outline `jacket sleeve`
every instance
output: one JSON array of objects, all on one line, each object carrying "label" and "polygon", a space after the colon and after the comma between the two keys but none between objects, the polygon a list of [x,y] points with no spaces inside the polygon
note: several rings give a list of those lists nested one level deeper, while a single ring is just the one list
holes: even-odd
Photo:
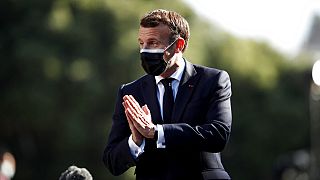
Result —
[{"label": "jacket sleeve", "polygon": [[123,173],[131,167],[135,165],[135,161],[130,153],[130,149],[128,143],[128,139],[131,133],[129,126],[124,113],[124,109],[122,105],[122,90],[124,86],[119,89],[115,108],[112,120],[112,125],[107,145],[105,148],[103,155],[103,161],[105,165],[110,171],[114,175],[119,175]]},{"label": "jacket sleeve", "polygon": [[[224,70],[212,77],[208,82],[204,83],[211,86],[201,87],[203,88],[210,88],[205,105],[205,107],[201,106],[196,108],[201,108],[205,109],[203,115],[196,116],[204,119],[197,119],[193,121],[199,123],[193,126],[187,123],[165,124],[163,125],[166,145],[166,148],[173,150],[177,150],[188,149],[212,152],[218,152],[222,151],[226,144],[229,138],[231,130],[232,115],[231,114],[231,104],[230,100],[231,96],[231,84],[229,76]],[[189,114],[193,112],[186,112],[184,113]]]}]

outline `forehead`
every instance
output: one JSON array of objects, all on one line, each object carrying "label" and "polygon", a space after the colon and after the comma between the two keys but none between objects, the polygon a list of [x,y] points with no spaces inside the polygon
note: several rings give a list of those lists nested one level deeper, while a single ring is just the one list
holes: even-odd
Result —
[{"label": "forehead", "polygon": [[169,27],[163,24],[161,24],[155,27],[144,27],[140,26],[139,31],[139,40],[144,41],[146,41],[150,39],[155,39],[163,41],[169,39],[170,32]]}]

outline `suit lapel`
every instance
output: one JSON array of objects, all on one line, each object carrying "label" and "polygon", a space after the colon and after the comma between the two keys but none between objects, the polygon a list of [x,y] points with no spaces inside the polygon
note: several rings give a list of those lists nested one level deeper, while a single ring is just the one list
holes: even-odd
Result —
[{"label": "suit lapel", "polygon": [[181,81],[179,85],[179,88],[176,96],[174,108],[173,115],[172,123],[175,123],[179,121],[187,103],[192,95],[193,92],[197,82],[198,82],[199,76],[196,76],[197,73],[193,66],[190,62],[186,61],[185,60],[186,64],[185,70],[184,72]]},{"label": "suit lapel", "polygon": [[159,103],[157,97],[157,89],[155,79],[153,76],[149,75],[147,75],[147,76],[143,82],[141,87],[141,91],[143,95],[144,100],[148,107],[150,111],[152,116],[152,120],[154,124],[163,124],[160,112],[160,108]]}]

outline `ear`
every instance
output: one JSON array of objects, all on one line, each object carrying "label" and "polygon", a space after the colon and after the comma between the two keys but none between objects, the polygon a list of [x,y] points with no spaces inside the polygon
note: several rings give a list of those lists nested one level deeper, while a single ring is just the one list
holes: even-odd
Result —
[{"label": "ear", "polygon": [[179,37],[177,40],[176,44],[176,48],[175,53],[177,53],[182,52],[182,51],[184,48],[185,44],[185,40],[183,38]]}]

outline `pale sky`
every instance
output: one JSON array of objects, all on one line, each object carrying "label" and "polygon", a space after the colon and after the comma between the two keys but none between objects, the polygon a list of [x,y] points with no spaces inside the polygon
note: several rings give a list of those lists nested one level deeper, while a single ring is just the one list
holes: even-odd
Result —
[{"label": "pale sky", "polygon": [[282,52],[289,55],[293,55],[297,54],[310,29],[312,22],[313,15],[316,13],[320,15],[320,0],[184,0],[187,4],[191,5],[199,15],[203,15],[211,19],[213,23],[219,26],[225,30],[239,37],[249,38],[253,38],[266,41],[272,46]]}]

